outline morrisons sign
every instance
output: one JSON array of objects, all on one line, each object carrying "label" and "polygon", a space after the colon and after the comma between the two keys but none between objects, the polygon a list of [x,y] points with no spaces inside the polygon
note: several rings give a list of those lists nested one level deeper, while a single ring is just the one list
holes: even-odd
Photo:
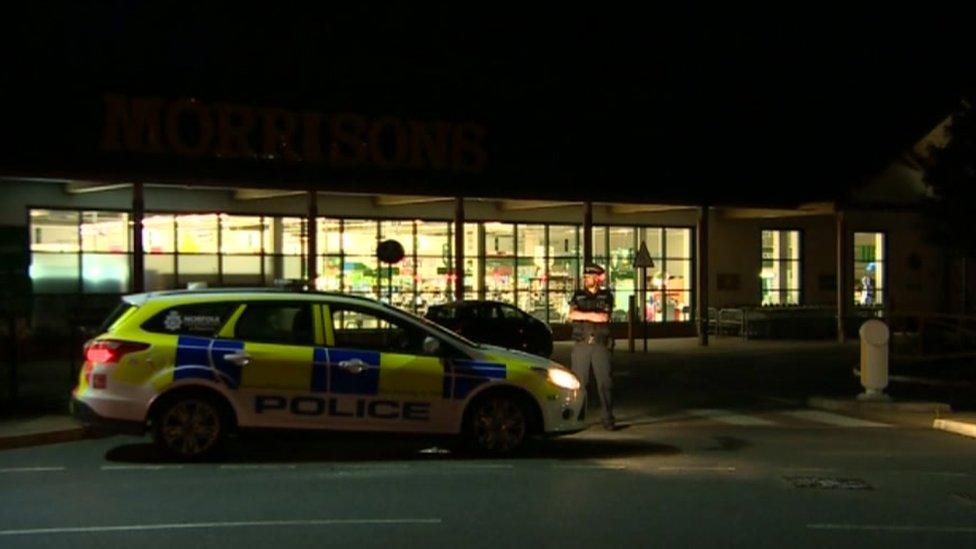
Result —
[{"label": "morrisons sign", "polygon": [[480,124],[406,119],[394,116],[370,117],[355,113],[328,114],[216,102],[207,103],[191,98],[172,100],[149,97],[132,97],[116,94],[104,94],[105,120],[100,149],[109,153],[125,152],[152,155],[174,155],[193,158],[246,159],[292,163],[324,164],[344,168],[357,167],[476,173],[483,171],[488,161],[485,145],[485,128]]}]

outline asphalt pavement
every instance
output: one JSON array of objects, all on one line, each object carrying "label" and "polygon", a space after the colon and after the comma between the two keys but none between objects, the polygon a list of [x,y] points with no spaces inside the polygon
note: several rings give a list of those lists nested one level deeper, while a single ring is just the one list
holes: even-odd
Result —
[{"label": "asphalt pavement", "polygon": [[578,434],[537,443],[522,455],[506,460],[481,459],[453,452],[449,441],[439,439],[297,434],[271,434],[235,440],[222,460],[194,465],[165,460],[145,438],[117,436],[0,451],[0,547],[329,547],[512,546],[575,547],[724,546],[959,547],[976,545],[976,440],[937,430],[901,415],[869,417],[806,408],[804,399],[811,394],[853,395],[858,385],[850,372],[857,346],[773,345],[751,350],[752,360],[730,347],[688,351],[661,345],[647,357],[615,351],[620,431],[605,431],[596,425]]}]

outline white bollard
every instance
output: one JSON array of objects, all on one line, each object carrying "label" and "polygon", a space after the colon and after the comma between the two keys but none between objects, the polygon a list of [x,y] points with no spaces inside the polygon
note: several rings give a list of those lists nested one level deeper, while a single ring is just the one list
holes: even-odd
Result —
[{"label": "white bollard", "polygon": [[867,401],[887,401],[891,398],[882,391],[888,384],[888,345],[890,334],[888,326],[881,320],[872,319],[863,323],[859,330],[861,350],[860,368],[861,378],[861,383],[865,390],[862,394],[858,395],[858,400]]}]

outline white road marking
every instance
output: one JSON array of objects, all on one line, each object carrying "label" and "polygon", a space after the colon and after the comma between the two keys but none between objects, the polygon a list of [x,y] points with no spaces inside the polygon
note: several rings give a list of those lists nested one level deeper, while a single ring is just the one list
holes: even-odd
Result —
[{"label": "white road marking", "polygon": [[719,466],[715,467],[687,467],[675,466],[671,467],[667,466],[657,467],[657,471],[684,472],[732,472],[736,471],[736,467],[723,467]]},{"label": "white road marking", "polygon": [[84,533],[115,532],[194,529],[287,526],[355,525],[387,525],[410,524],[442,524],[442,518],[403,518],[401,519],[320,519],[298,520],[248,521],[224,522],[188,523],[156,524],[108,526],[51,528],[24,529],[16,530],[0,530],[0,536]]},{"label": "white road marking", "polygon": [[808,421],[827,424],[842,427],[890,427],[890,425],[860,419],[817,410],[793,410],[789,411],[782,411],[781,414]]},{"label": "white road marking", "polygon": [[627,466],[619,465],[554,465],[553,468],[558,469],[588,470],[625,470]]},{"label": "white road marking", "polygon": [[396,464],[374,463],[366,463],[362,464],[353,463],[349,464],[343,464],[341,468],[358,469],[381,470],[402,470],[411,468],[410,464]]},{"label": "white road marking", "polygon": [[453,464],[449,467],[459,469],[512,469],[514,466],[510,464]]},{"label": "white road marking", "polygon": [[694,409],[687,411],[691,414],[702,418],[709,419],[723,423],[740,426],[771,426],[776,423],[765,419],[743,414],[738,414],[734,412],[726,410],[710,409]]},{"label": "white road marking", "polygon": [[65,471],[66,467],[15,467],[13,468],[0,468],[0,473],[19,473],[44,472]]},{"label": "white road marking", "polygon": [[880,531],[903,532],[930,532],[953,533],[976,533],[976,527],[968,526],[930,526],[908,525],[867,525],[845,524],[806,524],[807,529],[822,530],[855,531]]},{"label": "white road marking", "polygon": [[297,465],[265,465],[243,464],[220,465],[220,469],[233,470],[268,470],[291,469],[295,469]]},{"label": "white road marking", "polygon": [[138,470],[147,470],[151,471],[160,470],[178,470],[184,467],[180,465],[111,465],[107,466],[102,466],[100,470],[107,471],[115,471]]}]

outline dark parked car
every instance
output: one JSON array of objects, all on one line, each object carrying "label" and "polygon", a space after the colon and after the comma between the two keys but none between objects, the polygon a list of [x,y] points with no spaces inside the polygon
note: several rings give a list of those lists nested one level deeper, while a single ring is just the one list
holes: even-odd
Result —
[{"label": "dark parked car", "polygon": [[425,317],[474,341],[522,351],[546,357],[551,355],[553,348],[553,335],[548,325],[525,312],[509,304],[493,301],[466,301],[459,303],[452,303],[430,306]]}]

